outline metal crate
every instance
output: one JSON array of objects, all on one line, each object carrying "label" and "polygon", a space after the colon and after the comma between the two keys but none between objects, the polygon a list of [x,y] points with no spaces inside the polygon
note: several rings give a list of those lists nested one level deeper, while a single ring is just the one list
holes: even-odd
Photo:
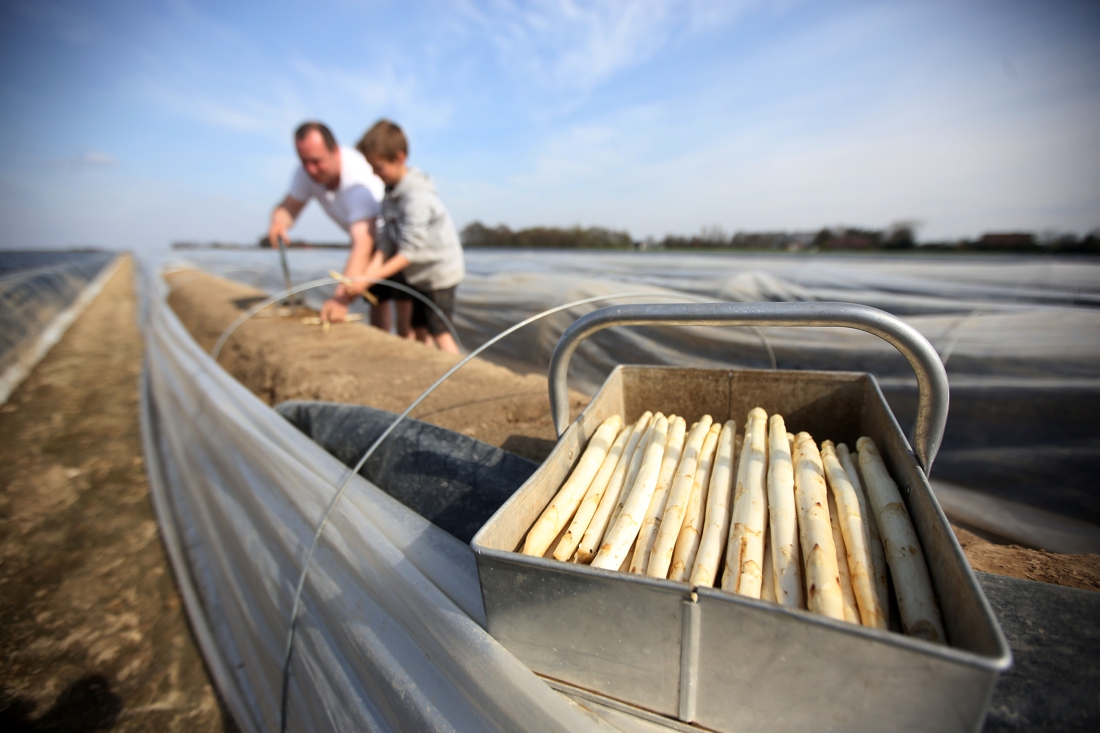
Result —
[{"label": "metal crate", "polygon": [[[651,305],[606,307],[577,321],[562,337],[551,364],[551,400],[561,440],[539,470],[506,502],[473,539],[490,634],[538,674],[675,719],[714,730],[803,731],[811,730],[978,731],[998,675],[1012,664],[1006,640],[927,481],[925,469],[935,457],[947,415],[947,380],[937,356],[921,335],[896,318],[875,309],[847,304],[764,304]],[[755,406],[784,415],[789,430],[853,445],[862,434],[873,438],[902,493],[925,553],[949,640],[947,647],[719,591],[518,554],[527,530],[550,501],[604,418],[620,413],[627,425],[647,409],[683,416],[689,424],[704,415],[741,422]],[[618,366],[583,413],[569,426],[565,375],[570,357],[582,339],[608,326],[644,324],[846,326],[869,331],[894,343],[915,368],[921,393],[913,453],[871,374],[839,372],[728,370]]]}]

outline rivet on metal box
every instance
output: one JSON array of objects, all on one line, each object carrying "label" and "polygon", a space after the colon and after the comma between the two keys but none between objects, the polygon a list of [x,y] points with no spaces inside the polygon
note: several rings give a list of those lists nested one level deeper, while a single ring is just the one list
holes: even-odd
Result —
[{"label": "rivet on metal box", "polygon": [[[947,421],[948,377],[933,348],[918,332],[891,315],[870,307],[840,303],[718,303],[696,305],[639,305],[606,307],[582,317],[561,338],[550,365],[550,395],[559,442],[541,468],[503,505],[473,539],[490,633],[530,668],[562,688],[717,731],[881,730],[886,731],[980,731],[998,674],[1011,667],[1011,654],[1003,633],[927,481]],[[756,406],[785,417],[788,429],[854,445],[861,435],[872,437],[899,488],[922,546],[948,638],[946,646],[711,589],[524,555],[517,552],[529,527],[549,503],[603,420],[618,413],[628,425],[647,409],[682,416],[690,423],[709,413],[716,421],[741,420]],[[582,340],[606,327],[641,325],[838,326],[863,330],[889,341],[906,357],[916,373],[920,396],[912,450],[872,375],[852,372],[726,370],[621,365],[615,368],[587,408],[569,425],[566,373],[571,356]]]}]

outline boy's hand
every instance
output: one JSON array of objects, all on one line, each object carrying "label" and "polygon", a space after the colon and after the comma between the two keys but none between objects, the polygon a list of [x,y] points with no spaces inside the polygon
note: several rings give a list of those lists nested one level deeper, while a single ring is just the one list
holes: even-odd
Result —
[{"label": "boy's hand", "polygon": [[337,298],[332,298],[324,302],[321,310],[320,317],[322,322],[339,323],[345,321],[347,317],[348,305]]},{"label": "boy's hand", "polygon": [[[334,270],[330,270],[329,275],[335,280],[340,281],[341,285],[337,289],[334,294],[334,298],[349,305],[354,301],[356,295],[349,293],[344,286],[349,285],[352,279]],[[366,282],[367,287],[361,293],[365,300],[373,306],[378,306],[380,301],[370,292],[369,288],[373,283]]]}]

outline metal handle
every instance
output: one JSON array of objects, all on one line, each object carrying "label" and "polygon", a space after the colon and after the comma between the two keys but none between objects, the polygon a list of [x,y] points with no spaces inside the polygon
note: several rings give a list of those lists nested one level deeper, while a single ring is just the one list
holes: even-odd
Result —
[{"label": "metal handle", "polygon": [[549,369],[549,392],[554,425],[559,438],[569,425],[569,404],[567,388],[568,363],[580,342],[599,331],[614,326],[667,325],[846,327],[868,332],[889,342],[906,358],[916,374],[919,391],[919,403],[913,435],[914,450],[921,466],[927,476],[939,449],[947,418],[949,399],[949,387],[946,372],[935,349],[918,331],[894,316],[876,308],[856,304],[823,302],[803,303],[786,303],[635,304],[605,307],[583,316],[565,331],[554,350]]}]

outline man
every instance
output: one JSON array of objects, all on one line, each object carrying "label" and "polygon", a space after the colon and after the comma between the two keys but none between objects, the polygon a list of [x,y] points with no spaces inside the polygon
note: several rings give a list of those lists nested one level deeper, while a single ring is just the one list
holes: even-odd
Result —
[{"label": "man", "polygon": [[[273,212],[269,229],[269,240],[274,248],[278,245],[278,238],[289,241],[288,231],[311,198],[316,198],[333,221],[350,234],[351,250],[343,274],[350,278],[364,277],[367,273],[374,249],[384,185],[357,150],[338,146],[332,132],[320,122],[306,122],[295,131],[295,143],[301,166],[295,173],[289,193]],[[388,332],[393,324],[388,300],[396,300],[398,315],[398,334],[407,338],[415,338],[411,326],[412,303],[408,294],[379,284],[370,289],[381,304],[371,309],[371,324]],[[368,283],[339,285],[332,299],[326,303],[325,312],[331,309],[330,304],[338,304],[344,309],[369,287]]]}]

